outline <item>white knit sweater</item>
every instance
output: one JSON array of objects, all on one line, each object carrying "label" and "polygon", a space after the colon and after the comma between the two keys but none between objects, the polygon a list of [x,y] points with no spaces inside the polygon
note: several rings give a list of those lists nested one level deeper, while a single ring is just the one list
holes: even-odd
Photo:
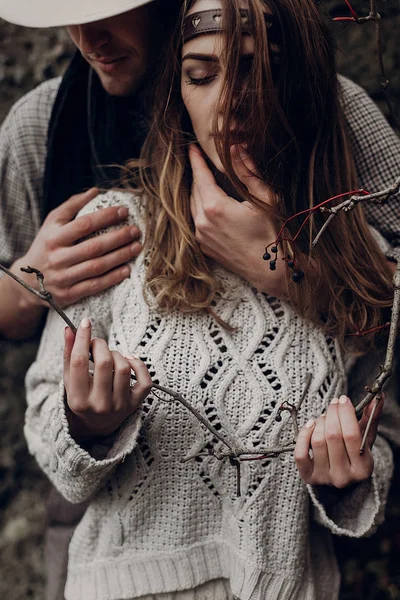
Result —
[{"label": "white knit sweater", "polygon": [[[106,446],[85,451],[70,437],[65,411],[62,379],[63,323],[56,313],[50,313],[36,361],[27,375],[28,403],[25,431],[29,448],[56,487],[72,502],[93,499],[71,542],[66,600],[116,600],[193,588],[213,579],[227,578],[233,594],[242,600],[332,600],[338,597],[339,576],[331,545],[330,533],[355,537],[371,533],[381,519],[392,470],[391,451],[386,441],[378,436],[374,447],[375,469],[371,479],[340,495],[332,506],[325,505],[318,489],[303,484],[290,454],[272,461],[242,462],[241,498],[236,495],[235,469],[228,462],[205,456],[182,463],[182,458],[217,446],[214,438],[183,406],[173,401],[162,402],[150,394],[139,411],[126,421]],[[85,314],[92,320],[93,334],[106,338],[111,348],[143,358],[154,381],[180,392],[218,429],[236,443],[253,449],[291,441],[290,417],[285,412],[281,423],[274,420],[282,401],[298,401],[305,387],[308,372],[313,379],[299,415],[300,425],[326,408],[330,400],[346,390],[346,369],[338,344],[312,324],[297,316],[288,304],[254,291],[246,281],[216,265],[216,271],[225,288],[224,298],[217,301],[214,311],[236,328],[232,333],[225,330],[208,314],[183,315],[177,312],[165,316],[143,298],[145,267],[142,255],[132,267],[131,277],[113,289],[75,305],[66,311],[76,325]],[[131,222],[146,230],[140,202],[129,194],[112,192],[94,200],[84,211],[122,203],[130,208]]]}]

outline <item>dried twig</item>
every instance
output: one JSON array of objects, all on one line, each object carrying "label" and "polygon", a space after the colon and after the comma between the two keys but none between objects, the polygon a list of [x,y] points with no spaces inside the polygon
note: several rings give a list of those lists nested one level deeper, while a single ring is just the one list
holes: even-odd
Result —
[{"label": "dried twig", "polygon": [[399,328],[400,302],[400,262],[399,260],[393,278],[394,296],[387,347],[384,365],[381,366],[380,372],[372,385],[365,388],[366,394],[356,407],[356,413],[360,414],[365,407],[377,396],[382,394],[382,388],[391,375],[393,370],[395,346]]},{"label": "dried twig", "polygon": [[[195,416],[226,449],[217,449],[207,453],[200,453],[184,458],[181,462],[186,462],[198,456],[210,456],[220,460],[228,458],[230,464],[236,468],[236,481],[237,495],[240,496],[241,475],[240,462],[244,461],[272,459],[289,452],[293,452],[298,434],[298,427],[297,416],[302,404],[308,393],[312,378],[311,374],[307,373],[305,387],[296,405],[285,401],[278,409],[276,420],[282,420],[281,413],[287,410],[290,414],[293,430],[293,442],[284,444],[281,446],[252,449],[235,446],[216,430],[210,422],[179,393],[153,382],[152,388],[155,396],[164,401],[154,390],[164,393],[180,403]],[[355,408],[358,413],[371,401],[381,395],[382,385],[389,377],[392,369],[395,335],[398,324],[400,308],[400,263],[395,274],[395,299],[392,312],[392,319],[387,353],[385,363],[379,375],[371,388],[366,388],[367,394],[363,401]],[[53,299],[51,293],[46,290],[44,284],[44,276],[39,270],[29,267],[20,269],[25,272],[35,274],[39,285],[39,291],[28,284],[12,273],[5,267],[0,264],[0,269],[29,291],[50,305],[76,334],[77,328]],[[364,438],[366,438],[372,419],[371,415]],[[135,377],[131,373],[131,379],[135,382]],[[363,450],[363,444],[360,449],[361,454]],[[90,356],[92,362],[94,357]]]},{"label": "dried twig", "polygon": [[328,218],[318,233],[313,241],[312,246],[315,247],[320,238],[335,216],[341,211],[348,212],[354,209],[360,203],[368,201],[374,203],[381,204],[387,201],[389,197],[397,193],[400,188],[400,176],[393,184],[384,190],[373,193],[368,193],[363,190],[359,190],[359,194],[354,194],[348,199],[333,207],[326,206],[325,203],[314,208],[322,212],[330,213]]},{"label": "dried twig", "polygon": [[388,89],[390,82],[387,77],[384,65],[383,57],[382,36],[381,16],[377,10],[376,0],[370,0],[370,5],[369,14],[366,16],[358,16],[351,4],[349,0],[345,0],[351,14],[351,16],[343,17],[337,17],[332,20],[337,21],[352,21],[358,25],[362,25],[368,22],[372,22],[375,23],[375,29],[376,51],[379,71],[381,79],[381,86],[393,125],[400,131],[400,125],[396,115],[392,101]]}]

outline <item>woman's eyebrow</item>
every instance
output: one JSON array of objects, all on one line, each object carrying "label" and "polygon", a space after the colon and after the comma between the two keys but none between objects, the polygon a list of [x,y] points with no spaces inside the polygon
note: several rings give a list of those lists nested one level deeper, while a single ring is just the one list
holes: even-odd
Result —
[{"label": "woman's eyebrow", "polygon": [[197,53],[188,53],[182,58],[182,62],[187,59],[191,59],[209,62],[218,62],[218,57],[214,55]]}]

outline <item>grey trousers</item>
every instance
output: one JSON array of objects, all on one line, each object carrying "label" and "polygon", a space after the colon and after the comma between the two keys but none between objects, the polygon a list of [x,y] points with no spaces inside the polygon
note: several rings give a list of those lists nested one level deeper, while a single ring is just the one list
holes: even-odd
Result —
[{"label": "grey trousers", "polygon": [[71,504],[64,499],[55,488],[52,488],[49,497],[47,507],[47,528],[45,542],[46,586],[46,591],[45,596],[46,600],[64,600],[64,592],[66,581],[68,562],[68,550],[70,541],[73,533],[77,525],[83,516],[87,506],[87,503],[75,504]]}]

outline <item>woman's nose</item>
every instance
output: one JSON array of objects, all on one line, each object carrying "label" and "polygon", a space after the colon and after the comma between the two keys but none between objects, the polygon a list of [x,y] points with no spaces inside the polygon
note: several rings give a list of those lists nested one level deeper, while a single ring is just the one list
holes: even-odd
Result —
[{"label": "woman's nose", "polygon": [[94,54],[100,50],[101,48],[109,43],[112,37],[110,32],[104,25],[103,21],[99,21],[77,26],[79,29],[78,46],[82,53],[87,54]]}]

